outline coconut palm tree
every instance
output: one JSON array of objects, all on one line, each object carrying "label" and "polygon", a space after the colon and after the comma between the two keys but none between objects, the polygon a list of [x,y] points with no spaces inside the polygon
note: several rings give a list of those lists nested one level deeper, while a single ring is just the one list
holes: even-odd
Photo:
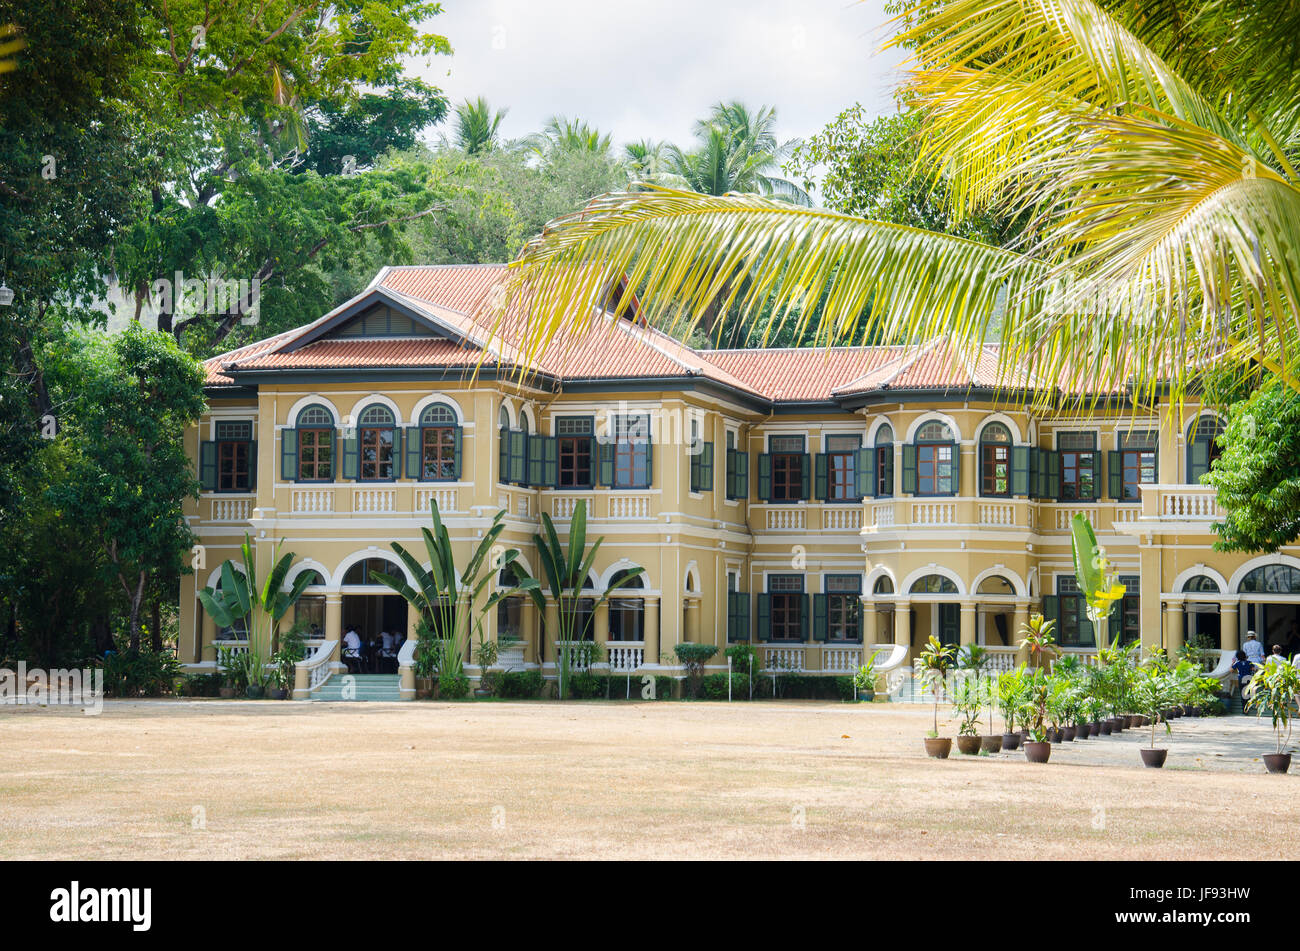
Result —
[{"label": "coconut palm tree", "polygon": [[686,187],[687,183],[681,177],[670,170],[668,160],[669,144],[661,141],[643,139],[636,142],[625,144],[623,150],[623,164],[627,171],[630,181],[681,187]]},{"label": "coconut palm tree", "polygon": [[493,110],[484,97],[480,96],[475,100],[466,100],[456,107],[456,122],[452,144],[469,155],[475,155],[496,150],[499,146],[499,128],[508,113],[508,109]]},{"label": "coconut palm tree", "polygon": [[560,152],[589,152],[604,155],[609,153],[612,144],[611,134],[603,134],[596,128],[584,121],[563,116],[552,116],[545,125],[542,131],[529,137],[528,142],[535,153],[545,161]]},{"label": "coconut palm tree", "polygon": [[1211,373],[1255,363],[1300,390],[1300,180],[1293,161],[1300,143],[1300,90],[1293,70],[1300,38],[1294,5],[1266,0],[1256,12],[1246,0],[1163,0],[1154,7],[1131,0],[934,0],[906,13],[892,42],[912,50],[904,96],[923,114],[922,162],[928,175],[943,175],[957,217],[988,207],[1032,216],[1028,239],[1012,249],[754,196],[711,196],[661,188],[599,197],[580,213],[558,220],[520,253],[515,287],[534,289],[531,349],[551,338],[572,299],[591,299],[613,275],[628,273],[652,316],[692,321],[711,306],[733,309],[747,321],[766,311],[774,321],[806,301],[826,300],[817,315],[819,340],[834,341],[858,332],[863,321],[882,339],[914,343],[942,335],[967,352],[998,335],[1003,368],[1031,366],[1040,379],[1077,391],[1132,385],[1135,399],[1151,399],[1165,382],[1176,400]]},{"label": "coconut palm tree", "polygon": [[804,205],[812,204],[807,193],[797,185],[775,174],[790,157],[798,143],[794,140],[780,142],[775,135],[776,113],[774,108],[765,105],[754,112],[739,101],[715,104],[707,118],[697,121],[695,129],[697,144],[691,151],[669,145],[667,152],[669,168],[681,178],[689,189],[703,194],[719,196],[735,192],[759,194]]}]

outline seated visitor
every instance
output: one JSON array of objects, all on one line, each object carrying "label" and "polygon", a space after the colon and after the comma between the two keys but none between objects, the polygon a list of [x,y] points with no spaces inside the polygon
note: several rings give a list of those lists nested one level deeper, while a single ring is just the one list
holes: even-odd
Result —
[{"label": "seated visitor", "polygon": [[362,654],[362,642],[360,637],[353,626],[349,626],[343,640],[343,658],[350,672],[356,672],[360,669]]}]

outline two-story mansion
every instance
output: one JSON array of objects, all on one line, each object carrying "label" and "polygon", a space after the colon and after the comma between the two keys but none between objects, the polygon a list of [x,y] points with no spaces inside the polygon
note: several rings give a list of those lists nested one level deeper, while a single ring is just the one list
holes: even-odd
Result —
[{"label": "two-story mansion", "polygon": [[[1231,648],[1252,628],[1268,643],[1292,637],[1300,598],[1300,561],[1293,552],[1253,558],[1213,553],[1214,494],[1197,483],[1214,455],[1220,419],[1192,407],[1173,423],[1167,406],[1135,406],[1124,392],[1100,394],[1093,409],[1043,415],[1030,411],[1025,397],[1038,384],[1029,373],[1000,388],[994,351],[964,363],[939,342],[924,347],[698,351],[645,325],[637,316],[599,312],[590,332],[563,331],[537,358],[525,358],[520,335],[526,315],[495,316],[506,271],[501,265],[384,268],[363,293],[313,323],[207,361],[209,412],[189,438],[203,490],[188,518],[203,547],[203,565],[182,583],[179,655],[191,667],[212,669],[215,642],[239,637],[216,629],[195,598],[195,587],[219,583],[219,566],[251,532],[264,562],[280,538],[314,579],[298,607],[334,646],[349,625],[369,639],[381,630],[415,632],[406,604],[369,579],[372,568],[401,572],[391,541],[419,553],[434,498],[451,533],[469,549],[499,510],[507,512],[505,542],[520,549],[525,569],[539,571],[532,540],[541,512],[549,512],[562,536],[577,502],[587,500],[590,535],[606,539],[584,590],[598,593],[632,565],[645,573],[597,611],[577,593],[587,635],[608,646],[608,662],[620,668],[666,665],[677,642],[755,642],[765,662],[815,673],[855,670],[866,644],[899,644],[913,650],[932,633],[947,642],[988,644],[1000,664],[1012,663],[1018,628],[1037,610],[1059,619],[1062,644],[1086,652],[1095,642],[1074,583],[1067,525],[1075,512],[1087,512],[1129,588],[1117,621],[1126,636],[1173,648],[1194,634]],[[512,598],[493,611],[485,630],[523,639],[510,663],[553,670],[555,610]]]}]

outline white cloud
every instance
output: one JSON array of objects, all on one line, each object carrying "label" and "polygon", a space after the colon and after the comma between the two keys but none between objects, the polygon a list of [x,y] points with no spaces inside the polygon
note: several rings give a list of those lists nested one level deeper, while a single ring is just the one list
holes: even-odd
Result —
[{"label": "white cloud", "polygon": [[880,0],[648,0],[638,3],[621,0],[446,0],[444,13],[427,24],[429,29],[447,36],[456,52],[415,70],[456,102],[483,94],[494,107],[511,109],[502,131],[511,138],[537,131],[551,114],[582,118],[624,142],[646,137],[688,143],[694,121],[721,99],[738,99],[752,106],[775,105],[782,137],[806,137],[816,132],[844,108],[859,100],[873,113],[893,112],[893,93],[898,81],[899,51],[881,52],[887,19]]}]

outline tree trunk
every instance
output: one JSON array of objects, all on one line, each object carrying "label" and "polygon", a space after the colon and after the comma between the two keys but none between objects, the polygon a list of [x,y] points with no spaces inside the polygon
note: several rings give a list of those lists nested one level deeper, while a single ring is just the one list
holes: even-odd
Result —
[{"label": "tree trunk", "polygon": [[92,634],[96,656],[102,657],[106,651],[111,650],[113,645],[111,625],[106,615],[101,615],[95,619],[92,625]]}]

